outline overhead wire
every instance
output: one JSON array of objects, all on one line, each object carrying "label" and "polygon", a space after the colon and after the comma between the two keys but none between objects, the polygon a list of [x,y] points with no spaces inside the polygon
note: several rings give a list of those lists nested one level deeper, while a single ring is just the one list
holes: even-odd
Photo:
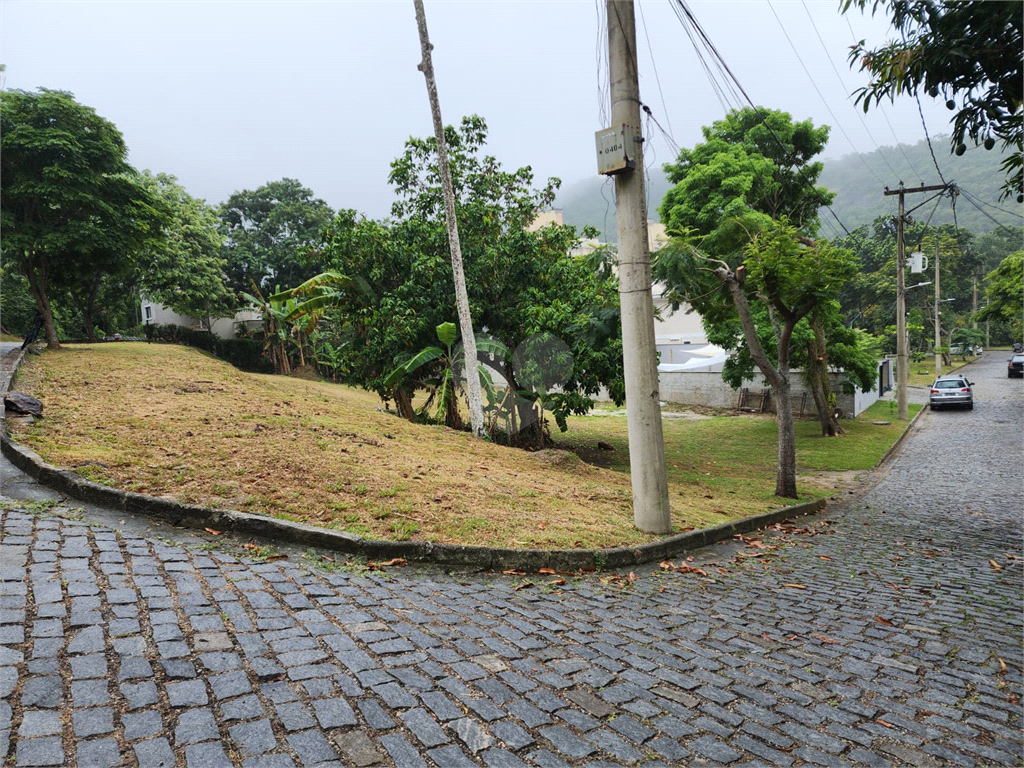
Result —
[{"label": "overhead wire", "polygon": [[849,230],[843,223],[830,205],[826,203],[816,188],[805,177],[803,170],[790,154],[789,150],[768,123],[761,109],[756,106],[711,40],[694,15],[692,11],[684,0],[673,0],[674,4],[679,6],[684,16],[686,21],[677,13],[685,29],[687,20],[718,67],[727,77],[736,88],[746,102],[754,111],[769,133],[787,156],[793,166],[797,168],[796,174],[802,183],[816,194],[822,202],[822,206],[827,209],[846,234],[850,234]]},{"label": "overhead wire", "polygon": [[768,6],[779,25],[786,39],[814,89],[839,130],[847,141],[853,151],[868,171],[884,186],[886,182],[875,171],[858,151],[852,140],[846,132],[841,123],[824,96],[803,60],[788,31],[775,10],[771,0],[767,0]]},{"label": "overhead wire", "polygon": [[643,12],[642,3],[637,2],[646,40],[648,45],[648,49],[661,101],[662,107],[668,126],[670,136],[672,130],[670,116],[665,99],[663,90],[661,85],[650,39]]},{"label": "overhead wire", "polygon": [[915,92],[915,98],[925,135],[928,147],[936,170],[943,184],[948,184],[937,161],[925,120],[919,96]]},{"label": "overhead wire", "polygon": [[1019,232],[1014,232],[1009,226],[999,222],[986,211],[980,207],[970,194],[961,189],[960,191],[968,202],[972,204],[976,209],[1000,228],[1004,230],[1011,236],[1018,236]]},{"label": "overhead wire", "polygon": [[[897,147],[906,161],[910,169],[922,184],[924,183],[924,178],[918,171],[903,148],[903,144],[898,137],[885,109],[883,104],[879,103],[878,110],[882,115],[893,137]],[[849,20],[848,15],[843,14],[845,20],[850,31],[852,39],[857,43],[857,37]],[[897,173],[897,176],[901,175]]]},{"label": "overhead wire", "polygon": [[[801,0],[802,5],[818,40],[837,78],[844,93],[851,94],[841,75],[816,25],[805,0]],[[861,111],[857,109],[855,105],[850,104],[873,145],[875,146],[879,155],[895,176],[901,176],[885,156],[881,148],[871,132],[865,120]]]}]

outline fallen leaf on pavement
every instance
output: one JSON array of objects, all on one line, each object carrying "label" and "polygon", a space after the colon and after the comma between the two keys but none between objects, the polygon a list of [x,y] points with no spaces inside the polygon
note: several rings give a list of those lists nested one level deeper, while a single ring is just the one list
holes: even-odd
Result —
[{"label": "fallen leaf on pavement", "polygon": [[557,572],[553,569],[545,567],[541,567],[543,568],[538,569],[538,573],[546,575],[553,575]]},{"label": "fallen leaf on pavement", "polygon": [[805,586],[800,584],[790,583],[781,585],[785,588],[794,588],[804,590],[808,588]]},{"label": "fallen leaf on pavement", "polygon": [[525,575],[525,571],[514,569],[503,570],[503,574],[510,575]]},{"label": "fallen leaf on pavement", "polygon": [[998,658],[996,659],[998,660],[1000,667],[1000,674],[1006,674],[1007,670],[1007,666],[1003,660],[1004,659]]},{"label": "fallen leaf on pavement", "polygon": [[1002,570],[1002,566],[1001,566],[994,560],[989,559],[991,560],[988,561],[991,566],[993,571],[1000,571]]},{"label": "fallen leaf on pavement", "polygon": [[826,636],[816,633],[812,636],[827,644],[843,644],[842,642]]},{"label": "fallen leaf on pavement", "polygon": [[877,719],[874,721],[886,727],[891,728],[895,728],[895,726],[881,719]]},{"label": "fallen leaf on pavement", "polygon": [[407,560],[403,558],[393,558],[393,559],[377,564],[383,567],[392,566],[403,566],[407,565]]},{"label": "fallen leaf on pavement", "polygon": [[876,621],[877,621],[882,624],[891,627],[895,625],[890,621],[881,617],[876,617]]},{"label": "fallen leaf on pavement", "polygon": [[826,555],[818,555],[819,559],[830,561],[832,560],[832,558]]},{"label": "fallen leaf on pavement", "polygon": [[208,527],[204,529],[204,530],[209,533],[216,536],[221,535],[221,531],[215,530],[211,528]]},{"label": "fallen leaf on pavement", "polygon": [[566,579],[561,577],[557,578],[547,582],[548,586],[555,586],[562,585],[566,584]]}]

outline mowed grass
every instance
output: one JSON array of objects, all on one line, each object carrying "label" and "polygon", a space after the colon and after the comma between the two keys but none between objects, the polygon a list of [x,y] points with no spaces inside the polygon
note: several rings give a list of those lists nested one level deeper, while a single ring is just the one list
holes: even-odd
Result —
[{"label": "mowed grass", "polygon": [[[911,363],[908,369],[908,386],[916,386],[929,387],[936,379],[934,357],[930,357],[921,363]],[[954,357],[951,365],[942,365],[942,376],[951,373],[963,367],[976,358],[966,358]]]},{"label": "mowed grass", "polygon": [[[55,465],[70,467],[89,479],[128,490],[226,509],[236,509],[348,531],[365,537],[530,548],[600,547],[637,544],[658,538],[638,532],[632,525],[625,418],[619,415],[570,419],[570,433],[555,435],[556,449],[534,453],[498,446],[442,427],[412,424],[384,411],[374,394],[329,383],[244,373],[197,350],[175,346],[123,343],[71,346],[24,362],[16,387],[42,400],[45,418],[33,424],[10,423],[13,436]],[[717,417],[698,420],[665,419],[665,437],[674,530],[704,527],[774,509],[788,502],[774,497],[775,421],[761,417]],[[872,426],[870,417],[845,424],[850,434],[840,439],[821,439],[816,422],[798,422],[801,499],[833,494],[837,478],[819,474],[871,468],[903,430],[894,417],[890,426]],[[614,451],[598,450],[598,440],[611,444]]]}]

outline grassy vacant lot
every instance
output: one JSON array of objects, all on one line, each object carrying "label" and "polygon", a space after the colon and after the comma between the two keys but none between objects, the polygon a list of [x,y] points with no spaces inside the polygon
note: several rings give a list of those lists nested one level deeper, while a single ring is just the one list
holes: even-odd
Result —
[{"label": "grassy vacant lot", "polygon": [[[496,446],[438,426],[414,425],[381,410],[375,395],[333,384],[243,373],[196,350],[174,346],[125,343],[70,347],[25,361],[16,386],[44,401],[44,419],[33,424],[11,423],[13,435],[53,464],[74,468],[89,479],[134,491],[222,508],[250,511],[345,530],[369,537],[522,547],[596,547],[639,543],[654,539],[632,528],[625,417],[607,414],[570,420],[571,432],[556,436],[557,449],[533,453]],[[674,528],[704,527],[784,505],[774,495],[775,423],[766,417],[666,418],[665,428]],[[884,410],[847,424],[849,436],[823,440],[815,422],[797,423],[802,499],[832,494],[838,481],[872,466],[900,434],[904,426]],[[884,427],[870,424],[882,416],[893,423]],[[597,449],[598,439],[612,445],[613,451]]]},{"label": "grassy vacant lot", "polygon": [[[933,383],[936,377],[935,370],[934,357],[930,357],[921,363],[911,363],[908,369],[908,385],[928,387]],[[951,365],[943,365],[942,376],[955,371],[977,358],[970,357],[966,358],[954,357]]]}]

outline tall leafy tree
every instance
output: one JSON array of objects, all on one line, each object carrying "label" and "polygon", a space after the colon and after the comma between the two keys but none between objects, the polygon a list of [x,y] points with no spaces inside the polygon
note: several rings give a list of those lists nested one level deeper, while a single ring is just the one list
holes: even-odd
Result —
[{"label": "tall leafy tree", "polygon": [[659,209],[662,221],[670,232],[710,236],[705,248],[714,249],[714,233],[724,221],[753,209],[776,219],[785,217],[805,235],[813,236],[818,228],[818,208],[831,202],[833,195],[826,189],[815,185],[823,167],[821,163],[813,160],[825,147],[829,134],[828,126],[814,127],[810,121],[795,122],[786,112],[762,108],[745,108],[731,111],[724,119],[702,129],[705,141],[691,149],[682,148],[676,162],[665,164],[666,175],[674,185],[666,194]]},{"label": "tall leafy tree", "polygon": [[264,185],[254,190],[235,191],[221,207],[220,214],[225,241],[222,253],[226,261],[227,286],[237,295],[251,291],[254,284],[264,294],[272,294],[276,286],[296,286],[320,272],[321,268],[312,255],[320,240],[320,231],[331,222],[334,212],[326,202],[314,196],[313,192],[294,179],[285,178]]},{"label": "tall leafy tree", "polygon": [[[758,213],[751,214],[720,224],[716,246],[730,240],[735,244],[731,262],[705,253],[691,243],[676,240],[660,253],[659,270],[670,281],[676,298],[689,304],[721,334],[728,327],[745,342],[745,352],[769,382],[775,399],[778,429],[777,496],[797,499],[795,437],[791,395],[791,369],[794,334],[799,323],[835,300],[844,281],[854,273],[855,265],[848,251],[802,237],[794,226]],[[765,330],[756,323],[757,305],[761,304],[769,322],[774,349],[770,354],[762,342]]]},{"label": "tall leafy tree", "polygon": [[864,10],[870,5],[872,14],[884,9],[900,39],[871,50],[863,40],[851,49],[850,62],[871,75],[870,83],[856,92],[856,98],[866,111],[886,98],[891,101],[901,94],[917,95],[921,91],[947,99],[946,105],[954,111],[951,149],[961,155],[968,140],[991,149],[1000,141],[1010,151],[1002,165],[1006,175],[1002,197],[1024,194],[1024,115],[1021,108],[1024,97],[1024,3],[1016,2],[963,2],[959,0],[842,0],[841,9],[845,14],[852,6]]},{"label": "tall leafy tree", "polygon": [[128,271],[135,254],[160,237],[165,215],[161,205],[140,183],[135,170],[127,163],[125,142],[115,126],[78,102],[69,93],[42,89],[37,92],[5,91],[0,99],[0,217],[3,230],[3,251],[27,279],[51,349],[59,346],[51,303],[53,289],[59,286],[80,301],[88,331],[92,331],[91,315],[103,276]]},{"label": "tall leafy tree", "polygon": [[[482,154],[487,134],[484,119],[473,116],[446,130],[467,283],[474,322],[512,351],[530,337],[547,332],[563,340],[573,354],[574,366],[550,412],[562,428],[568,415],[587,411],[598,388],[607,385],[620,402],[623,395],[617,285],[613,276],[597,271],[587,260],[570,253],[579,240],[574,228],[554,226],[527,232],[539,209],[553,201],[557,179],[536,190],[529,167],[506,172],[495,158]],[[340,350],[345,379],[396,400],[400,413],[412,416],[409,390],[388,387],[387,375],[422,349],[436,344],[436,327],[456,317],[442,197],[432,139],[412,139],[392,166],[391,180],[397,194],[392,221],[373,221],[342,211],[330,229],[324,252],[328,265],[353,281],[337,314],[338,339],[331,349]],[[509,429],[515,441],[537,445],[537,425],[530,402],[518,402],[511,412]],[[503,361],[501,371],[515,393],[518,388],[512,361]]]},{"label": "tall leafy tree", "polygon": [[[730,112],[724,119],[703,130],[705,141],[692,149],[682,149],[676,162],[664,166],[670,180],[676,184],[666,195],[659,210],[670,234],[686,239],[703,253],[735,268],[742,261],[749,233],[736,223],[747,219],[759,232],[764,226],[763,217],[786,221],[801,238],[813,238],[819,226],[818,210],[832,200],[832,193],[815,183],[824,166],[814,159],[823,149],[829,136],[828,126],[816,127],[809,121],[796,122],[785,112],[760,108],[746,108]],[[842,334],[838,316],[825,304],[811,312],[803,324],[805,341],[786,353],[791,362],[804,368],[825,435],[836,435],[842,431],[836,418],[829,380],[829,334]],[[754,362],[733,307],[726,306],[700,313],[710,341],[739,351],[738,356],[727,365],[723,376],[735,387],[753,376]],[[678,305],[689,289],[689,277],[680,273],[668,255],[655,263],[655,276],[667,283],[669,297]],[[763,344],[774,331],[765,309],[754,304],[751,319]],[[845,356],[847,364],[864,365],[864,355]],[[837,356],[831,365],[844,365]]]},{"label": "tall leafy tree", "polygon": [[178,183],[176,177],[160,173],[155,175],[146,171],[141,178],[142,183],[163,202],[169,214],[164,241],[140,258],[137,267],[137,282],[146,297],[169,307],[180,314],[205,319],[209,328],[211,318],[232,316],[236,302],[234,296],[224,285],[224,272],[227,264],[220,254],[224,239],[220,231],[216,211],[202,200],[191,197]]},{"label": "tall leafy tree", "polygon": [[1024,336],[1024,251],[1019,250],[1007,256],[988,276],[987,304],[978,314],[978,319],[983,321],[988,319],[1006,321],[1010,326],[1013,341],[1020,341]]}]

